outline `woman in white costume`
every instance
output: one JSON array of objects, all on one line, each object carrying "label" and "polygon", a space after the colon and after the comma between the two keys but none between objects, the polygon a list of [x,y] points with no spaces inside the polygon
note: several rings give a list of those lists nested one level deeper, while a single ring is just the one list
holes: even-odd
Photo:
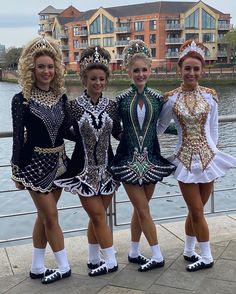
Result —
[{"label": "woman in white costume", "polygon": [[[158,132],[159,134],[164,132],[170,121],[173,118],[175,122],[178,134],[178,142],[174,154],[169,160],[177,166],[174,176],[178,181],[179,186],[189,211],[185,225],[186,238],[184,252],[184,259],[193,262],[186,267],[187,271],[195,271],[212,267],[214,263],[210,247],[208,226],[204,214],[204,206],[207,202],[212,191],[214,180],[219,177],[223,176],[229,168],[236,166],[236,159],[222,152],[217,148],[218,138],[218,98],[215,90],[199,86],[198,81],[202,75],[204,64],[204,47],[201,43],[188,40],[182,45],[178,64],[181,75],[183,81],[180,87],[170,92],[166,93],[166,102],[159,117]],[[195,245],[197,239],[200,249],[200,256],[195,251]]]}]

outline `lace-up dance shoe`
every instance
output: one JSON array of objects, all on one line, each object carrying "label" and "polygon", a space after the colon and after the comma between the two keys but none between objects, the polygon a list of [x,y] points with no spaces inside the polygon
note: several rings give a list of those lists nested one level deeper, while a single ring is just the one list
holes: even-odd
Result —
[{"label": "lace-up dance shoe", "polygon": [[136,257],[132,257],[128,255],[128,260],[129,262],[142,265],[146,263],[151,259],[147,258],[141,254],[140,254]]},{"label": "lace-up dance shoe", "polygon": [[99,263],[94,264],[90,262],[88,263],[87,264],[88,269],[92,269],[90,270],[95,269],[104,264],[106,262],[104,260],[100,260]]},{"label": "lace-up dance shoe", "polygon": [[92,277],[103,275],[109,273],[114,272],[118,270],[118,265],[117,265],[112,268],[107,268],[106,264],[104,262],[104,264],[95,269],[91,270],[92,271],[87,274]]},{"label": "lace-up dance shoe", "polygon": [[183,254],[183,256],[186,261],[193,262],[193,263],[201,259],[201,256],[199,255],[195,252],[190,256],[189,256],[185,254]]},{"label": "lace-up dance shoe", "polygon": [[41,281],[44,284],[49,284],[62,279],[65,278],[70,277],[71,275],[71,269],[64,273],[62,273],[57,269],[55,272],[50,275],[43,277]]},{"label": "lace-up dance shoe", "polygon": [[150,259],[148,262],[143,265],[141,265],[138,269],[138,271],[143,272],[145,272],[156,268],[160,268],[164,266],[165,262],[164,260],[160,262],[157,261],[153,259]]},{"label": "lace-up dance shoe", "polygon": [[37,279],[41,278],[41,279],[46,276],[50,275],[56,271],[56,269],[49,269],[47,267],[43,273],[40,273],[36,274],[30,271],[29,275],[31,279]]},{"label": "lace-up dance shoe", "polygon": [[186,266],[186,270],[190,272],[197,271],[203,269],[211,268],[213,266],[214,262],[215,261],[213,261],[209,263],[204,263],[202,260],[202,259],[199,260],[193,263]]}]

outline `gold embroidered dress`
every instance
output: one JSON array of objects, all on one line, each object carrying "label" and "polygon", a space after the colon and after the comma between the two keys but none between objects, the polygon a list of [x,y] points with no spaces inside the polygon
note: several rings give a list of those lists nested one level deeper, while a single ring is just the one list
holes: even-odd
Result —
[{"label": "gold embroidered dress", "polygon": [[218,177],[223,176],[228,169],[236,165],[236,158],[226,154],[217,148],[218,136],[218,99],[215,90],[199,86],[190,92],[182,86],[166,94],[168,99],[163,108],[159,119],[158,132],[159,134],[164,132],[170,121],[173,118],[175,122],[178,134],[178,142],[173,156],[168,159],[177,166],[174,176],[179,181],[187,183],[203,183],[210,182]]}]

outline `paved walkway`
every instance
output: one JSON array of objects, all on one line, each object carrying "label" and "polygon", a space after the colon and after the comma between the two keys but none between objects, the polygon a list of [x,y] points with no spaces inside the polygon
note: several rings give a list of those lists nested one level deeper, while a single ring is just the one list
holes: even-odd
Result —
[{"label": "paved walkway", "polygon": [[[138,265],[127,263],[127,255],[129,244],[129,230],[114,231],[114,242],[116,247],[119,264],[119,268],[118,272],[98,277],[88,277],[87,272],[86,264],[87,258],[87,242],[85,236],[69,238],[66,238],[66,245],[73,273],[70,278],[62,280],[50,285],[45,285],[41,284],[40,280],[32,280],[28,277],[29,267],[31,260],[31,245],[23,245],[12,247],[0,248],[0,293],[14,294],[19,293],[23,294],[60,293],[73,294],[77,293],[82,294],[147,294],[189,294],[193,293],[200,294],[236,294],[236,214],[207,217],[211,234],[211,242],[215,264],[213,268],[192,273],[187,272],[185,269],[187,263],[183,260],[182,255],[184,235],[184,222],[182,221],[157,225],[159,237],[159,241],[166,260],[166,264],[163,268],[144,273],[137,272]],[[47,262],[47,266],[55,267],[53,256],[48,249],[46,258]],[[150,252],[146,242],[143,237],[142,242],[142,253],[148,256]]]}]

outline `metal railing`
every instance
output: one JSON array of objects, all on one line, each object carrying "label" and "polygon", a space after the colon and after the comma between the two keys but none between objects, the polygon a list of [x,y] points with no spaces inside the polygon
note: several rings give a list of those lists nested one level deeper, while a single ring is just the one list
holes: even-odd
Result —
[{"label": "metal railing", "polygon": [[[118,200],[117,194],[115,194],[112,202],[109,207],[107,211],[107,220],[110,227],[113,232],[114,227],[119,227],[129,225],[131,221],[119,223],[118,220],[117,207],[121,204],[130,203],[129,199],[122,200]],[[236,211],[236,207],[230,208],[232,209],[215,210],[215,196],[214,198],[216,192],[222,192],[236,190],[236,187],[232,186],[233,187],[226,188],[214,189],[211,196],[210,205],[210,211],[205,213],[208,214],[222,213],[225,212]],[[34,211],[24,211],[26,212],[4,214],[0,215],[0,220],[9,218],[14,217],[20,217],[30,215],[34,215],[38,212]],[[33,238],[30,236],[23,236],[18,238],[11,238],[3,240],[0,240],[0,245],[12,242],[27,240]],[[165,194],[157,196],[152,197],[151,201],[163,199],[168,198],[180,197],[182,193],[174,193],[172,194]],[[226,116],[219,116],[219,123],[232,122],[236,122],[236,115],[228,115]],[[154,218],[154,221],[160,221],[175,220],[180,219],[186,216],[186,214],[177,215],[173,216],[158,218]],[[59,211],[64,211],[77,209],[81,209],[83,205],[79,204],[81,205],[76,205],[61,207],[58,208]],[[77,228],[63,231],[64,234],[80,232],[83,232],[87,230],[87,227],[80,227],[82,228]],[[12,137],[12,132],[0,132],[0,138],[5,138]],[[10,190],[0,190],[0,194],[5,193],[14,192],[18,192],[21,190],[12,189]],[[232,144],[229,146],[220,146],[223,147],[236,147],[236,144]],[[9,165],[0,165],[1,168],[9,167]]]}]

